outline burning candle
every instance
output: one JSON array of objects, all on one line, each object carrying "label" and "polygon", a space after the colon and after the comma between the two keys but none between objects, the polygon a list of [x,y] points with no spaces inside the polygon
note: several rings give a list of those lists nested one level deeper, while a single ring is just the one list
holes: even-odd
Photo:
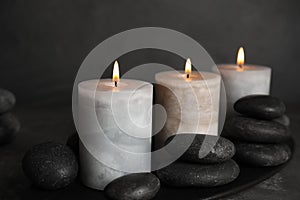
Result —
[{"label": "burning candle", "polygon": [[[149,156],[141,157],[134,159],[126,154],[126,152],[141,153],[151,152],[152,118],[152,106],[153,86],[149,83],[137,80],[119,78],[119,66],[117,60],[114,64],[112,79],[89,80],[79,83],[78,88],[79,97],[78,101],[79,109],[79,128],[80,133],[85,135],[91,143],[97,143],[91,148],[107,146],[104,150],[97,151],[101,153],[101,158],[110,163],[124,163],[131,168],[131,172],[143,172],[151,170],[151,161]],[[80,142],[80,171],[81,179],[86,186],[96,189],[103,190],[105,186],[113,180],[128,173],[128,172],[118,170],[114,167],[107,165],[90,153],[86,143]],[[111,146],[104,145],[104,140],[99,139],[94,135],[102,134],[116,147],[122,149],[125,153],[121,155],[116,153]],[[97,117],[94,120],[95,113]]]},{"label": "burning candle", "polygon": [[249,95],[256,94],[269,94],[270,89],[271,75],[271,70],[269,67],[256,65],[244,65],[245,59],[245,55],[244,50],[242,47],[238,49],[237,60],[236,66],[235,64],[221,64],[217,66],[221,74],[224,84],[226,92],[227,100],[227,115],[234,115],[233,105],[236,101],[242,97]]},{"label": "burning candle", "polygon": [[219,109],[220,87],[221,76],[217,74],[208,72],[193,72],[192,69],[191,60],[187,59],[185,66],[185,71],[168,71],[155,74],[155,78],[157,85],[155,95],[155,100],[157,104],[161,104],[165,109],[167,114],[166,122],[163,128],[157,136],[155,140],[157,148],[163,146],[165,141],[169,136],[177,134],[191,133],[211,135],[218,135],[218,121]]}]

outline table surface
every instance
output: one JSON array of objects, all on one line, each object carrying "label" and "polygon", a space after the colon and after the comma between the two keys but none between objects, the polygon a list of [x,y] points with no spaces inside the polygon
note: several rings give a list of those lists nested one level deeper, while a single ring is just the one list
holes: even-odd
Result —
[{"label": "table surface", "polygon": [[[0,200],[10,199],[14,200],[23,199],[22,192],[31,187],[31,182],[24,176],[21,166],[21,161],[25,152],[33,145],[43,142],[50,141],[55,141],[65,143],[69,135],[73,133],[75,129],[73,123],[71,107],[67,106],[57,106],[41,105],[37,106],[16,107],[12,112],[17,115],[20,120],[22,127],[15,140],[10,144],[0,147]],[[287,113],[291,119],[291,130],[295,143],[295,153],[293,158],[285,168],[274,176],[255,186],[239,193],[228,197],[223,198],[223,200],[229,200],[234,199],[241,200],[264,199],[268,200],[287,199],[296,200],[300,199],[300,192],[299,188],[300,180],[300,172],[299,174],[300,162],[299,158],[300,152],[300,136],[298,132],[300,129],[300,110],[295,109]]]}]

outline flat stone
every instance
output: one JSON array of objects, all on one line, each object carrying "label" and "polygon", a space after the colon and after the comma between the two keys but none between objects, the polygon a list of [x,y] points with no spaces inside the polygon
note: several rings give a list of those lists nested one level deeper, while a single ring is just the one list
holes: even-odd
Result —
[{"label": "flat stone", "polygon": [[235,116],[230,118],[226,120],[223,131],[222,136],[233,140],[249,142],[266,143],[280,143],[286,140],[290,137],[286,127],[274,121],[262,120],[239,116]]},{"label": "flat stone", "polygon": [[0,114],[3,113],[4,113],[10,110],[14,107],[16,100],[15,96],[14,95],[14,94],[7,90],[3,89],[0,88]]},{"label": "flat stone", "polygon": [[288,116],[286,115],[284,115],[280,117],[273,120],[274,121],[279,123],[283,125],[288,128],[290,125],[290,120]]},{"label": "flat stone", "polygon": [[281,116],[285,113],[286,109],[285,104],[279,99],[278,98],[267,95],[249,95],[238,100],[234,105],[234,109],[238,112],[244,115],[255,118],[269,120],[277,118]]},{"label": "flat stone", "polygon": [[290,159],[291,155],[291,150],[289,146],[285,144],[265,144],[245,143],[237,143],[236,146],[236,152],[235,159],[240,162],[243,163],[250,165],[266,167],[264,166],[277,166],[286,162]]},{"label": "flat stone", "polygon": [[67,140],[66,145],[70,147],[73,151],[77,158],[79,154],[79,137],[77,131],[74,132],[74,133],[69,136]]},{"label": "flat stone", "polygon": [[119,200],[149,200],[155,197],[160,188],[160,182],[158,178],[154,175],[150,173],[134,173],[136,174],[131,174],[123,176],[113,181],[105,187],[105,193],[110,199]]},{"label": "flat stone", "polygon": [[179,187],[191,187],[189,186],[198,187],[211,187],[223,185],[231,182],[235,180],[238,176],[240,171],[238,165],[232,159],[229,160],[222,163],[214,164],[199,164],[179,162],[177,161],[166,167],[157,171],[157,174],[162,183],[172,186]]},{"label": "flat stone", "polygon": [[233,143],[227,139],[222,137],[205,135],[198,134],[192,135],[194,134],[177,134],[179,135],[168,137],[167,144],[172,140],[176,148],[181,148],[182,145],[185,145],[185,140],[189,138],[186,137],[190,137],[194,136],[194,139],[192,143],[189,147],[180,158],[181,160],[186,161],[206,164],[213,163],[218,163],[223,162],[232,158],[235,153],[235,148]]},{"label": "flat stone", "polygon": [[52,190],[59,189],[65,187],[75,180],[78,170],[78,163],[76,158],[72,150],[68,147],[64,145],[58,143],[50,142],[39,144],[32,147],[25,155],[22,161],[23,170],[26,175],[32,182],[36,186],[43,189]]},{"label": "flat stone", "polygon": [[15,138],[16,134],[20,129],[20,123],[19,121],[13,114],[9,113],[5,113],[1,115],[0,116],[0,145],[7,144],[9,143]]}]

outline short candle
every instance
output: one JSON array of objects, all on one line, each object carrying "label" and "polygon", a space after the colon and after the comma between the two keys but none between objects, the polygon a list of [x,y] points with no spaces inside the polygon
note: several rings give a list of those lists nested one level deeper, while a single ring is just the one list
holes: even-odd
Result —
[{"label": "short candle", "polygon": [[227,115],[230,116],[234,114],[233,105],[237,100],[245,96],[255,94],[269,94],[270,90],[271,74],[271,68],[265,66],[253,65],[244,65],[245,58],[244,49],[241,47],[238,52],[237,59],[237,64],[220,64],[217,66],[219,71],[221,74],[222,78],[225,88],[227,100]]},{"label": "short candle", "polygon": [[[115,61],[114,68],[113,79],[88,80],[79,83],[78,88],[79,97],[78,101],[79,109],[79,128],[80,134],[85,134],[88,138],[89,134],[92,141],[98,138],[92,138],[94,134],[103,134],[115,145],[122,150],[137,153],[142,153],[151,152],[152,118],[152,104],[153,88],[152,84],[143,81],[127,79],[119,79],[118,63]],[[86,186],[96,189],[103,190],[105,186],[113,180],[128,173],[127,172],[119,171],[108,166],[98,160],[89,152],[89,148],[80,142],[79,150],[80,154],[80,171],[81,179]],[[120,158],[122,162],[131,167],[133,171],[140,172],[139,169],[148,169],[142,172],[151,171],[151,159],[148,155],[140,159],[133,160],[115,153],[110,145],[108,148],[100,152],[103,157],[111,162]],[[101,147],[103,141],[99,140],[96,145]],[[102,133],[98,130],[101,125]],[[97,118],[94,119],[95,113]]]},{"label": "short candle", "polygon": [[157,148],[160,148],[168,137],[175,134],[187,133],[191,133],[213,135],[218,135],[218,120],[219,110],[220,84],[221,78],[218,74],[207,72],[192,72],[190,59],[187,59],[185,67],[185,71],[169,71],[157,73],[155,79],[157,84],[155,96],[155,102],[162,105],[165,109],[167,114],[166,122],[163,128],[157,136],[155,140]]}]

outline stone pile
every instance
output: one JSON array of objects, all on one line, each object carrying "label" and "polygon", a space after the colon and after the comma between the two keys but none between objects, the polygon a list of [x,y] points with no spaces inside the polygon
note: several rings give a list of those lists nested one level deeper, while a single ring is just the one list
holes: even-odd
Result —
[{"label": "stone pile", "polygon": [[20,124],[18,120],[11,112],[11,111],[15,105],[16,99],[14,95],[14,94],[7,90],[3,89],[0,88],[0,145],[4,145],[10,143],[15,138],[16,134],[20,129]]},{"label": "stone pile", "polygon": [[232,117],[226,121],[223,131],[222,136],[230,139],[235,143],[236,151],[235,159],[240,162],[245,164],[259,166],[276,166],[287,162],[291,156],[291,149],[286,143],[290,137],[288,130],[289,123],[289,119],[285,114],[286,107],[282,101],[277,98],[267,95],[251,95],[239,99],[234,105],[234,109],[241,115]]},{"label": "stone pile", "polygon": [[[225,138],[216,136],[185,134],[180,134],[175,137],[170,137],[167,141],[167,143],[172,142],[176,148],[182,148],[182,145],[186,145],[185,141],[190,139],[190,137],[194,137],[192,143],[179,159],[179,160],[173,163],[168,166],[157,171],[157,174],[162,183],[177,187],[212,187],[226,184],[231,182],[237,178],[240,172],[239,167],[234,160],[230,159],[235,155],[235,148],[232,142]],[[169,150],[172,154],[172,150]]]}]

